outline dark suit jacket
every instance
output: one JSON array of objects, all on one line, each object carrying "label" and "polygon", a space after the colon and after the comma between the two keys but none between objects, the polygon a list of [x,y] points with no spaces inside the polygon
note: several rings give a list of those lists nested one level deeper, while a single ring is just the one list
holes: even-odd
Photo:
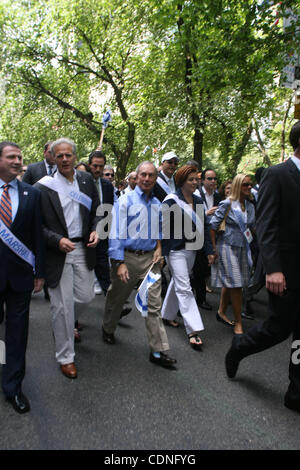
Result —
[{"label": "dark suit jacket", "polygon": [[260,186],[257,207],[257,235],[262,257],[264,267],[267,274],[275,272],[283,272],[287,282],[287,287],[299,289],[300,283],[300,208],[299,204],[300,198],[300,172],[292,160],[288,160],[287,162],[271,167],[264,172]]},{"label": "dark suit jacket", "polygon": [[44,159],[43,161],[30,164],[29,164],[27,169],[22,179],[22,181],[27,183],[31,185],[34,185],[38,180],[47,175],[46,165]]},{"label": "dark suit jacket", "polygon": [[[153,195],[158,198],[161,203],[165,198],[168,195],[160,185],[156,182],[153,189]],[[158,176],[160,176],[167,184],[167,182],[164,176],[160,171],[158,174]],[[176,190],[178,189],[174,180]]]},{"label": "dark suit jacket", "polygon": [[[66,254],[59,249],[59,241],[64,237],[68,238],[68,232],[63,212],[58,193],[36,182],[36,187],[40,189],[41,193],[42,211],[43,229],[46,242],[46,281],[48,286],[52,288],[57,286],[61,277],[64,265]],[[82,205],[80,205],[80,210],[83,222],[83,236],[85,246],[88,241],[91,232],[95,230],[99,219],[96,216],[96,211],[99,204],[99,198],[93,178],[89,173],[77,171],[77,179],[80,191],[88,195],[92,200],[92,206],[90,211]],[[90,248],[86,248],[86,260],[89,270],[94,269],[96,260],[96,256],[95,249]]]},{"label": "dark suit jacket", "polygon": [[19,199],[18,211],[12,224],[10,230],[16,237],[34,253],[36,264],[36,273],[34,274],[31,266],[14,253],[0,240],[0,291],[4,290],[8,282],[15,291],[19,292],[23,292],[32,290],[34,286],[34,277],[39,278],[44,278],[45,274],[45,247],[42,228],[41,217],[40,192],[36,189],[25,183],[18,181]]},{"label": "dark suit jacket", "polygon": [[103,199],[103,203],[113,205],[114,201],[114,187],[109,181],[104,179],[105,178],[101,178],[102,191]]}]

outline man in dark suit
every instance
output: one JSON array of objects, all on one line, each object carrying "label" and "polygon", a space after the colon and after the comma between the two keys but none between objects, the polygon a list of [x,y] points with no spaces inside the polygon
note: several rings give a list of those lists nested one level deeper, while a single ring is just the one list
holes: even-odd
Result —
[{"label": "man in dark suit", "polygon": [[5,141],[0,143],[0,286],[0,304],[5,303],[6,329],[5,341],[6,345],[6,363],[3,367],[2,374],[2,386],[5,396],[17,412],[24,413],[30,410],[29,401],[22,392],[22,384],[25,374],[25,359],[28,333],[29,313],[29,307],[32,289],[36,292],[41,291],[44,280],[44,242],[41,223],[40,194],[38,190],[16,179],[22,165],[22,155],[19,146],[12,142]]},{"label": "man in dark suit", "polygon": [[[193,277],[191,281],[191,285],[195,291],[197,302],[200,308],[207,310],[212,310],[212,306],[206,301],[206,279],[210,274],[210,269],[207,256],[203,248],[197,251],[196,257],[193,269]],[[201,199],[203,200],[206,215],[209,221],[216,210],[221,198],[216,191],[217,183],[217,177],[215,171],[209,168],[202,171],[202,186],[199,191]]]},{"label": "man in dark suit", "polygon": [[97,221],[96,212],[99,202],[99,198],[91,174],[74,170],[76,158],[76,146],[70,139],[62,138],[52,143],[51,148],[57,167],[57,171],[53,177],[46,176],[35,185],[40,189],[43,215],[43,229],[46,242],[46,280],[49,287],[53,327],[56,350],[56,358],[64,375],[70,378],[77,378],[77,372],[74,361],[75,354],[74,347],[74,303],[82,304],[90,301],[94,297],[93,286],[93,270],[95,266],[96,258],[95,249],[99,239],[96,230]]},{"label": "man in dark suit", "polygon": [[[114,188],[111,182],[103,178],[103,171],[106,164],[106,158],[104,153],[99,150],[95,150],[89,156],[89,165],[99,196],[100,204],[110,204],[112,208],[114,201]],[[108,239],[100,240],[100,241],[96,249],[96,258],[95,273],[102,290],[105,295],[110,284],[110,270],[108,256]],[[97,293],[96,289],[94,293]]]},{"label": "man in dark suit", "polygon": [[27,169],[23,177],[22,181],[27,183],[33,186],[38,180],[47,175],[52,175],[56,170],[56,165],[53,157],[51,153],[50,149],[52,142],[50,141],[45,144],[44,149],[44,160],[39,162],[33,163],[28,165]]},{"label": "man in dark suit", "polygon": [[[51,153],[50,149],[52,142],[50,141],[45,144],[44,149],[44,160],[40,162],[29,164],[22,178],[22,181],[31,185],[33,185],[44,176],[48,175],[52,176],[56,170],[56,166],[54,158]],[[48,286],[44,283],[44,291],[45,299],[49,300]]]},{"label": "man in dark suit", "polygon": [[291,333],[293,334],[292,350],[290,359],[289,374],[290,383],[285,396],[285,406],[300,412],[300,362],[299,357],[300,335],[300,248],[299,244],[300,236],[300,227],[299,223],[300,215],[300,120],[292,128],[290,134],[290,142],[294,150],[294,156],[285,162],[265,170],[260,187],[257,208],[257,234],[264,267],[266,274],[266,286],[269,296],[269,318],[253,327],[245,334],[235,336],[231,347],[226,356],[226,366],[227,374],[231,379],[235,376],[241,359],[249,355],[260,352],[277,344],[288,338]]}]

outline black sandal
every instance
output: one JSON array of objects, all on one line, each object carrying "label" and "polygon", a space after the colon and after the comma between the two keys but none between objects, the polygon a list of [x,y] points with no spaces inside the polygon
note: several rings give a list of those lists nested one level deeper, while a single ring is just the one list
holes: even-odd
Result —
[{"label": "black sandal", "polygon": [[[194,349],[199,351],[202,350],[202,346],[203,344],[201,339],[198,334],[193,334],[189,336],[189,342],[190,346]],[[193,338],[195,338],[196,342],[191,342],[190,340]]]},{"label": "black sandal", "polygon": [[174,320],[171,320],[163,319],[163,323],[168,326],[175,328],[178,328],[179,327],[179,323]]}]

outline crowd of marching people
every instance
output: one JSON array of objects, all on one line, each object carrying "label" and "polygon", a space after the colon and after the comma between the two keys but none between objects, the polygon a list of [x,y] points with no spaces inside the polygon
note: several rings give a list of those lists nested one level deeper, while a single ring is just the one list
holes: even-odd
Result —
[{"label": "crowd of marching people", "polygon": [[[163,154],[159,169],[150,161],[144,161],[119,184],[115,184],[114,168],[107,163],[105,154],[99,149],[91,152],[87,162],[77,162],[76,144],[66,137],[45,144],[43,161],[22,167],[22,151],[16,143],[7,141],[0,142],[0,254],[1,258],[0,287],[0,322],[5,318],[6,338],[6,362],[2,371],[2,388],[7,399],[20,414],[30,410],[30,405],[21,388],[25,373],[25,357],[31,294],[44,288],[45,298],[49,299],[55,344],[55,356],[63,375],[74,380],[77,376],[74,343],[80,341],[80,315],[85,305],[101,292],[105,297],[105,307],[101,328],[104,342],[110,345],[117,343],[115,334],[119,320],[132,311],[127,298],[136,287],[135,305],[144,317],[150,352],[149,359],[152,363],[167,368],[175,368],[177,360],[170,355],[166,327],[179,327],[178,316],[181,315],[189,346],[198,351],[203,348],[201,333],[204,328],[201,311],[213,309],[205,297],[210,288],[220,291],[219,307],[215,313],[217,320],[233,330],[235,345],[243,344],[247,336],[243,330],[243,317],[253,318],[250,304],[251,294],[263,286],[266,270],[257,240],[256,212],[260,182],[265,169],[260,167],[255,174],[255,187],[251,175],[237,174],[230,180],[218,181],[217,170],[210,168],[201,171],[197,162],[193,160],[182,163],[173,150]],[[231,347],[231,355],[226,356],[227,376],[234,376],[241,359],[247,356],[245,351],[234,355]],[[296,129],[296,159],[300,140],[300,125]],[[227,316],[229,303],[233,309],[233,320]]]}]

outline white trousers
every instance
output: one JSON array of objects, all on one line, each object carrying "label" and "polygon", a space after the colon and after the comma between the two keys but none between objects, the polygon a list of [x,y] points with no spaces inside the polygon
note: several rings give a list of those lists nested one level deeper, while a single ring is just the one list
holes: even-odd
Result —
[{"label": "white trousers", "polygon": [[192,333],[202,331],[204,327],[202,320],[190,283],[190,274],[192,270],[197,252],[190,250],[170,251],[167,261],[172,277],[165,297],[162,309],[162,318],[169,320],[175,320],[178,310],[180,310],[184,323],[186,331],[188,335]]},{"label": "white trousers", "polygon": [[59,283],[56,288],[49,288],[52,318],[52,323],[55,340],[56,358],[60,364],[66,364],[74,362],[75,353],[74,348],[74,324],[75,320],[74,311],[74,302],[86,303],[91,301],[94,297],[94,271],[87,268],[85,258],[85,250],[83,244],[80,242],[75,244],[75,249],[66,256],[63,272]]}]

